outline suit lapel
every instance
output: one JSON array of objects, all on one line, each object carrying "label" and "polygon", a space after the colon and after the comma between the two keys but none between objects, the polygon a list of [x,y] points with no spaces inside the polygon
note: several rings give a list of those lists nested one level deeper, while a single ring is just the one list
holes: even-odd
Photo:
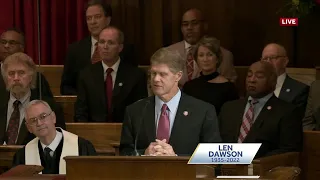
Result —
[{"label": "suit lapel", "polygon": [[98,83],[95,83],[95,87],[93,87],[98,95],[103,98],[100,98],[100,99],[103,106],[107,111],[106,98],[106,93],[104,77],[104,72],[102,64],[102,62],[97,62],[99,63],[94,64],[92,70],[94,70],[90,73],[92,73],[94,78],[91,80],[93,80]]},{"label": "suit lapel", "polygon": [[292,91],[293,89],[291,87],[291,80],[292,80],[287,74],[283,84],[279,94],[279,99],[280,99],[290,102],[292,98],[293,97],[295,96],[292,95]]},{"label": "suit lapel", "polygon": [[[238,102],[240,103],[232,110],[232,114],[234,114],[234,122],[230,122],[233,123],[235,123],[234,126],[235,129],[228,133],[232,133],[232,138],[233,142],[237,142],[238,140],[241,125],[242,125],[244,113],[246,113],[245,110],[247,104],[248,98],[248,97],[244,99]],[[237,108],[238,107],[240,108]]]},{"label": "suit lapel", "polygon": [[277,97],[273,96],[265,103],[265,104],[263,108],[261,110],[259,114],[251,128],[244,142],[248,141],[249,142],[254,142],[256,137],[256,133],[258,133],[260,128],[263,124],[266,119],[270,118],[270,113],[272,113],[272,108],[273,100]]},{"label": "suit lapel", "polygon": [[91,63],[91,46],[92,48],[91,36],[87,37],[83,46],[83,47],[82,51],[85,59]]},{"label": "suit lapel", "polygon": [[7,118],[8,102],[9,98],[8,100],[9,95],[7,92],[6,96],[2,95],[1,94],[1,99],[3,99],[3,103],[1,104],[0,111],[1,114],[0,113],[1,118],[0,116],[0,141],[1,145],[3,142],[1,142],[2,141],[6,140],[2,138],[5,138],[6,134]]},{"label": "suit lapel", "polygon": [[179,102],[178,107],[175,118],[174,123],[172,127],[170,138],[169,140],[170,144],[175,144],[173,143],[179,141],[179,135],[176,133],[178,132],[177,129],[183,127],[183,123],[185,118],[187,118],[186,116],[182,116],[184,111],[191,112],[192,110],[193,109],[188,109],[188,105],[185,94],[183,93],[181,93],[181,97]]},{"label": "suit lapel", "polygon": [[154,142],[156,138],[156,134],[155,117],[155,98],[154,96],[150,98],[150,104],[148,105],[147,106],[145,110],[145,115],[142,120],[143,120],[144,128],[146,132],[146,136],[147,136],[149,142]]},{"label": "suit lapel", "polygon": [[113,109],[116,103],[120,101],[117,100],[119,99],[118,95],[120,94],[121,90],[126,84],[125,79],[127,79],[126,77],[128,74],[126,65],[120,61],[120,62],[117,73],[115,81],[114,88],[112,94],[112,105],[113,103],[112,109]]},{"label": "suit lapel", "polygon": [[181,43],[181,44],[178,49],[178,51],[181,55],[184,60],[186,59],[187,55],[187,53],[184,41],[179,42]]}]

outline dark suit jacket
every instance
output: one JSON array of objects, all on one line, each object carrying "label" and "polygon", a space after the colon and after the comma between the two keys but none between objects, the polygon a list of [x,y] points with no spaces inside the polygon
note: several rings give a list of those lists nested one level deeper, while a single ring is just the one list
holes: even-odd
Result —
[{"label": "dark suit jacket", "polygon": [[281,99],[287,102],[289,102],[297,106],[298,107],[297,111],[299,111],[299,115],[301,119],[304,117],[305,112],[307,104],[308,97],[309,91],[309,86],[303,83],[293,79],[287,75],[284,82],[279,95],[279,99]]},{"label": "dark suit jacket", "polygon": [[[7,116],[8,102],[10,98],[10,94],[8,92],[4,94],[0,94],[0,143],[2,146],[3,142],[6,140],[6,136]],[[65,124],[64,116],[63,112],[62,107],[55,103],[54,99],[49,97],[43,97],[42,100],[46,101],[50,106],[53,111],[55,112],[56,116],[56,126],[65,129],[66,125]],[[20,127],[20,132],[19,130],[18,138],[16,144],[19,145],[24,145],[26,144],[35,137],[34,135],[28,132],[27,127],[26,127],[24,122],[23,122]],[[38,92],[34,90],[31,90],[31,94],[30,101],[37,99],[39,99]]]},{"label": "dark suit jacket", "polygon": [[[107,102],[103,69],[102,62],[98,62],[98,63],[90,65],[82,72],[79,78],[78,87],[78,93],[77,100],[75,104],[75,115],[74,120],[79,122],[106,122],[108,114],[107,107]],[[130,105],[136,101],[148,96],[147,86],[147,82],[146,73],[137,67],[132,66],[121,61],[119,65],[117,73],[113,91],[112,106],[112,116],[114,122],[122,122],[126,106]]]},{"label": "dark suit jacket", "polygon": [[[214,107],[210,104],[182,93],[170,137],[169,142],[176,154],[189,156],[192,154],[199,143],[212,143],[221,142],[221,140],[218,125],[218,121]],[[122,128],[120,147],[120,151],[122,155],[133,155],[135,151],[135,141],[136,143],[136,148],[140,154],[144,154],[144,152],[151,142],[155,142],[156,136],[155,113],[155,97],[151,96],[135,103],[127,107]],[[183,115],[186,110],[189,115]]]},{"label": "dark suit jacket", "polygon": [[[44,75],[38,72],[37,77],[36,86],[38,88],[35,88],[34,92],[37,92],[37,95],[41,94],[39,92],[40,83],[39,85],[39,78],[41,75],[41,92],[43,93],[41,93],[43,97],[49,97],[53,98],[53,95],[50,88],[49,84]],[[0,94],[5,94],[9,91],[6,90],[6,86],[4,81],[1,75],[0,80]]]},{"label": "dark suit jacket", "polygon": [[[67,51],[66,60],[65,60],[63,73],[61,81],[60,91],[62,95],[76,95],[77,93],[77,81],[81,70],[82,70],[86,67],[91,64],[91,48],[92,44],[91,40],[91,36],[90,36],[81,40],[70,45]],[[132,45],[128,45],[126,44],[120,54],[120,57],[122,61],[137,66],[137,62],[135,61],[134,54],[133,46]]]},{"label": "dark suit jacket", "polygon": [[[266,103],[259,114],[244,141],[244,143],[262,143],[261,147],[256,155],[256,158],[276,154],[295,151],[300,151],[302,146],[302,122],[297,115],[295,106],[291,104],[272,96]],[[240,100],[232,101],[225,103],[221,110],[219,118],[221,136],[224,143],[237,143],[242,122],[247,99],[242,99]]]}]

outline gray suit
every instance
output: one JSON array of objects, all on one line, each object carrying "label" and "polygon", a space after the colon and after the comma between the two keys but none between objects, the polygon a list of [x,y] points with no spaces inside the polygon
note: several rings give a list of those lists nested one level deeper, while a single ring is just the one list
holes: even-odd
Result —
[{"label": "gray suit", "polygon": [[[233,54],[229,51],[222,47],[221,48],[222,56],[223,58],[221,63],[218,69],[218,72],[222,75],[228,79],[233,82],[235,82],[237,78],[237,75],[235,69],[233,65]],[[178,51],[184,60],[186,60],[187,53],[186,52],[185,47],[185,43],[184,41],[180,41],[180,42],[173,44],[168,47],[171,50]],[[187,68],[185,65],[183,72],[183,76],[180,81],[179,83],[182,85],[186,82],[188,81],[187,72]],[[199,75],[200,71],[195,61],[194,64],[194,72],[192,78],[193,79],[197,78]]]},{"label": "gray suit", "polygon": [[308,101],[306,109],[305,116],[303,120],[303,129],[306,130],[320,130],[320,97],[319,93],[320,91],[320,80],[319,80],[312,82],[309,94]]}]

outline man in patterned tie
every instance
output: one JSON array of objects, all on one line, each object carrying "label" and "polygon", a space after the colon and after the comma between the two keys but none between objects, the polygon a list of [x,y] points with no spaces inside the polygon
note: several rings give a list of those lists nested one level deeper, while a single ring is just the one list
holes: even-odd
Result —
[{"label": "man in patterned tie", "polygon": [[251,65],[248,71],[246,79],[246,88],[248,97],[244,99],[227,102],[223,106],[219,115],[220,129],[222,140],[227,143],[262,143],[262,144],[255,158],[288,152],[300,151],[302,146],[302,125],[301,120],[297,114],[296,107],[293,105],[277,98],[273,93],[277,82],[277,76],[275,68],[270,63],[262,61],[260,61]]},{"label": "man in patterned tie", "polygon": [[151,58],[151,84],[152,90],[155,95],[144,99],[133,104],[127,107],[124,119],[120,145],[120,150],[122,155],[139,155],[166,156],[185,155],[189,156],[192,154],[199,143],[209,143],[220,142],[220,137],[217,118],[214,106],[202,101],[187,95],[179,90],[178,83],[182,76],[182,72],[184,64],[179,53],[168,50],[168,48],[162,48],[156,52]]},{"label": "man in patterned tie", "polygon": [[[37,89],[35,89],[36,85],[37,76],[36,71],[36,66],[31,58],[27,55],[23,53],[19,52],[11,55],[6,58],[3,63],[1,72],[6,86],[7,92],[0,94],[0,112],[2,112],[0,115],[0,144],[18,145],[25,144],[34,137],[28,132],[24,122],[24,109],[27,103],[34,99],[39,99],[39,94]],[[58,118],[57,125],[60,127],[65,128],[65,123],[62,108],[54,102],[53,98],[47,97],[41,97],[46,101],[47,101],[55,112]]]},{"label": "man in patterned tie", "polygon": [[[181,31],[183,35],[183,41],[178,42],[169,46],[170,50],[178,51],[185,61],[183,69],[183,75],[179,82],[179,85],[182,86],[188,81],[198,77],[201,71],[194,60],[192,56],[193,52],[193,48],[206,33],[207,33],[208,25],[203,14],[199,9],[191,8],[184,13],[181,19]],[[222,61],[218,69],[218,72],[229,80],[233,82],[237,79],[237,75],[235,69],[233,65],[233,54],[225,48],[221,47],[222,57]]]}]

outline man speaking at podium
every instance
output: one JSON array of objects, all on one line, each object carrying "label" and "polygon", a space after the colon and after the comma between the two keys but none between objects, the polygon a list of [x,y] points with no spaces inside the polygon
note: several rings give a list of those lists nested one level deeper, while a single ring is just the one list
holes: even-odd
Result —
[{"label": "man speaking at podium", "polygon": [[13,167],[20,164],[33,165],[40,165],[44,167],[42,174],[66,174],[66,163],[63,158],[66,156],[83,156],[96,155],[96,152],[92,144],[88,141],[75,135],[60,128],[55,127],[56,118],[55,114],[51,109],[49,105],[45,101],[39,100],[34,100],[29,103],[25,109],[26,124],[29,131],[37,136],[24,147],[15,154],[13,162]]},{"label": "man speaking at podium", "polygon": [[163,156],[168,156],[185,155],[190,156],[194,151],[199,143],[213,143],[221,141],[218,125],[218,122],[214,106],[200,100],[196,99],[181,92],[178,86],[178,83],[182,76],[182,72],[184,63],[180,55],[176,52],[171,51],[166,48],[162,48],[156,52],[151,58],[151,84],[154,95],[139,101],[127,107],[122,128],[122,132],[120,146],[120,155],[140,155]]}]

